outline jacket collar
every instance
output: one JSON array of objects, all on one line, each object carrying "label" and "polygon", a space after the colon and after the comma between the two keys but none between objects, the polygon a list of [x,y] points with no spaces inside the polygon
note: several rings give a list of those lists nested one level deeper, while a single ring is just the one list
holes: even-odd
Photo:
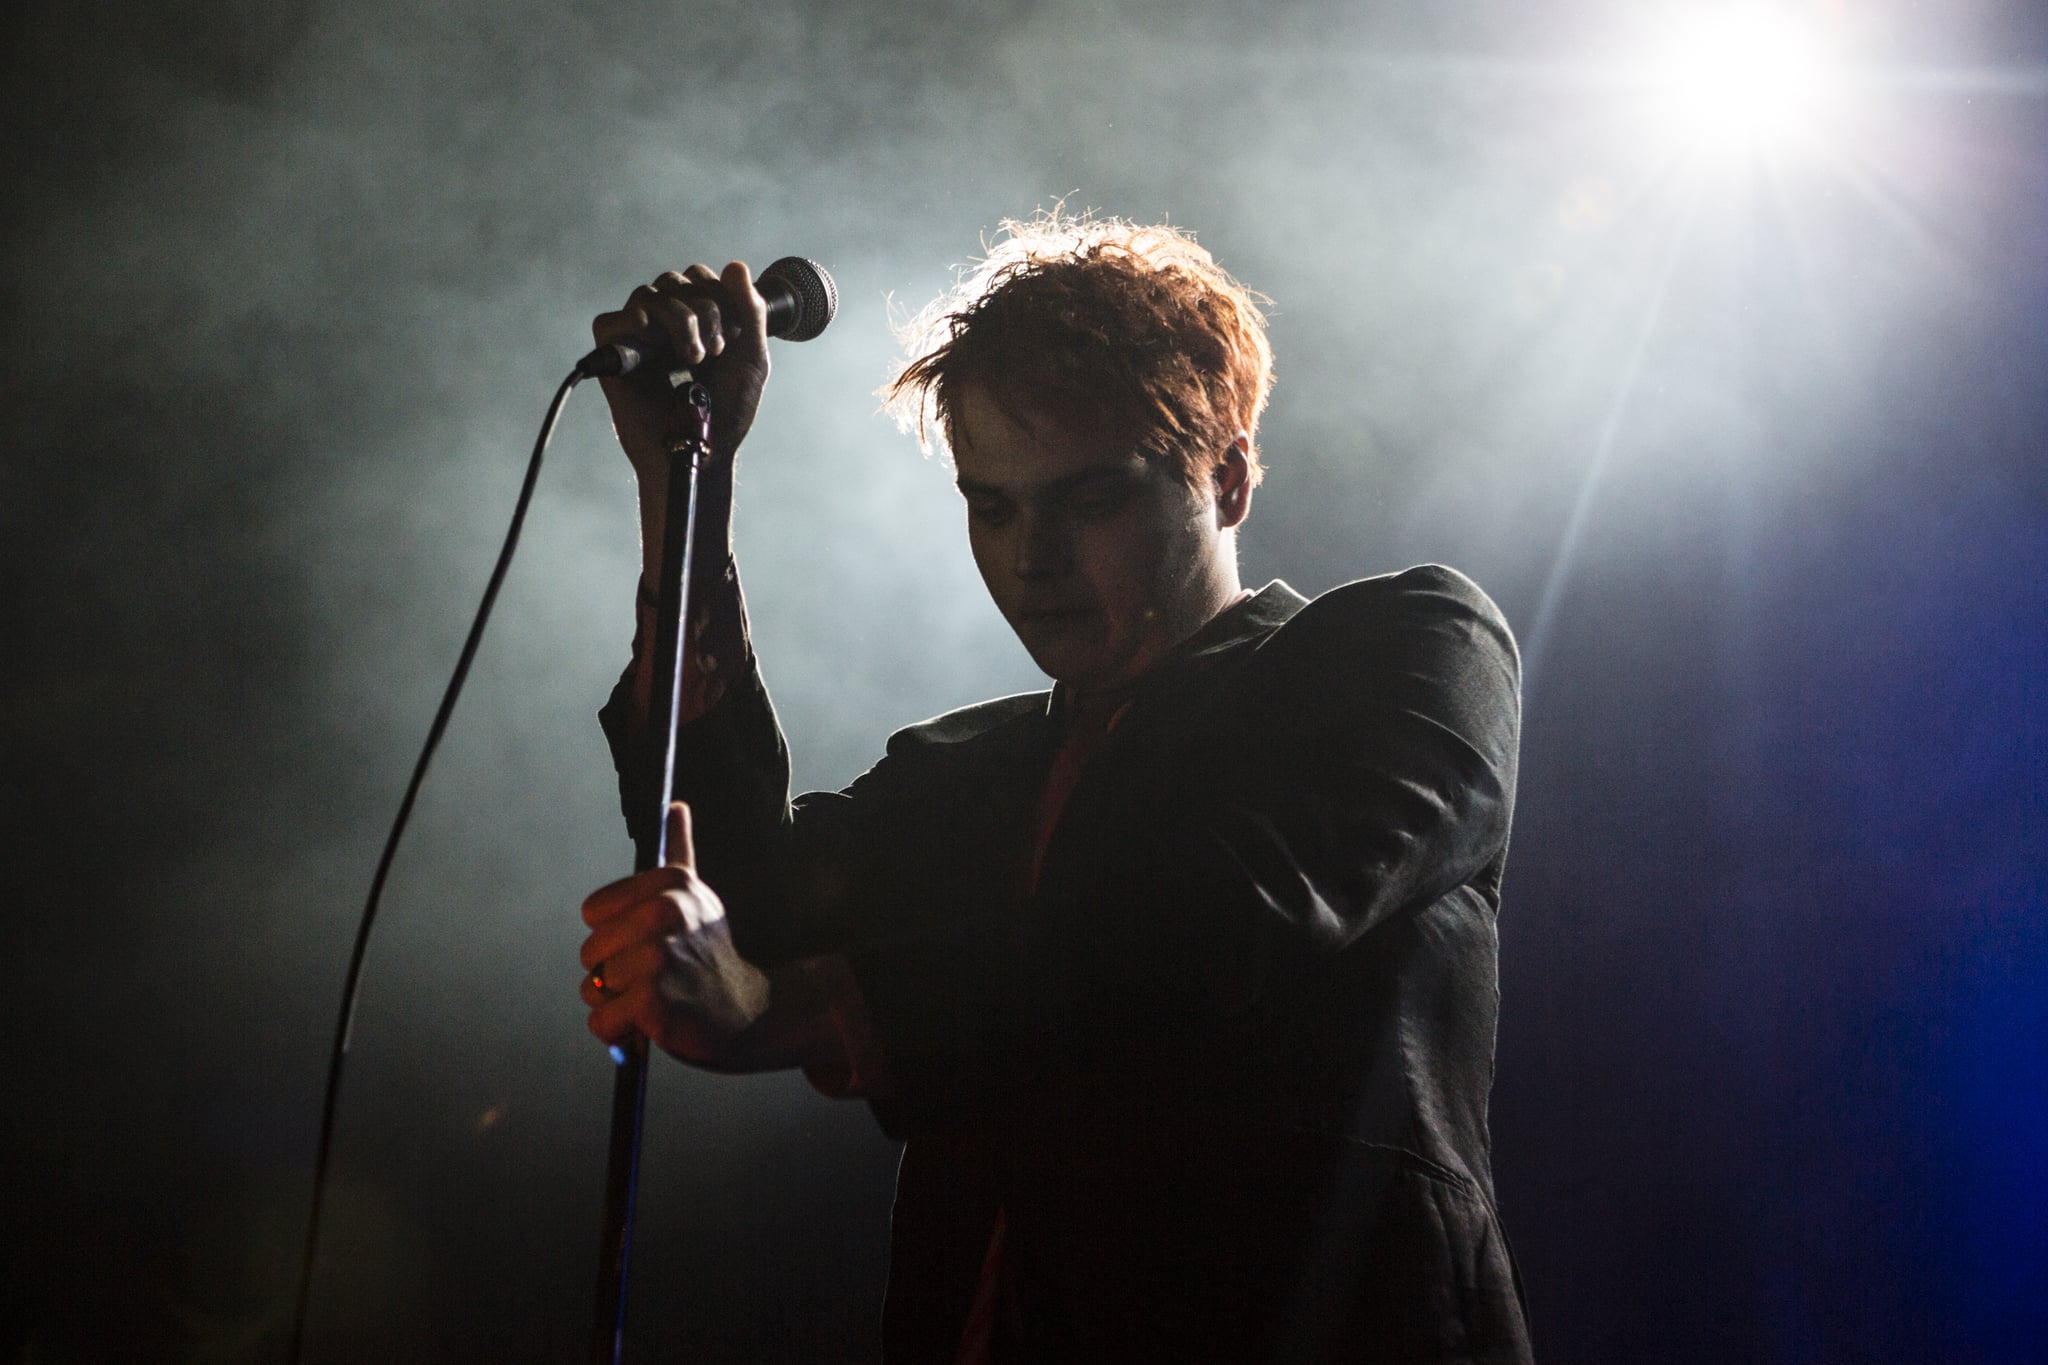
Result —
[{"label": "jacket collar", "polygon": [[[1253,594],[1225,609],[1131,686],[1126,705],[1172,690],[1205,672],[1209,664],[1240,649],[1257,645],[1304,607],[1308,599],[1277,578]],[[1071,705],[1071,692],[1064,684],[1056,683],[1048,695],[1045,716],[1062,723]]]}]

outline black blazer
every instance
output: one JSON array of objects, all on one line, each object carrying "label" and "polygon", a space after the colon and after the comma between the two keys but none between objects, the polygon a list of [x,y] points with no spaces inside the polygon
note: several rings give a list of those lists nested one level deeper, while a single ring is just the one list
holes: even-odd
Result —
[{"label": "black blazer", "polygon": [[[787,799],[787,752],[756,668],[681,736],[677,795],[693,803],[701,872],[726,900],[738,945],[761,964],[835,951],[853,963],[887,1075],[870,1102],[887,1132],[908,1140],[899,1181],[884,1347],[890,1362],[951,1362],[997,1207],[1004,1209],[1010,1312],[999,1327],[999,1360],[1526,1361],[1529,1353],[1517,1279],[1494,1209],[1486,1122],[1497,1000],[1495,921],[1514,795],[1519,712],[1517,651],[1503,617],[1475,584],[1430,566],[1343,586],[1310,603],[1279,582],[1219,618],[1148,677],[1067,803],[1031,896],[1021,895],[1036,806],[1062,728],[1059,690],[979,704],[898,732],[881,761],[844,791]],[[647,773],[622,763],[628,813],[650,811]],[[624,732],[621,694],[605,715],[615,742]]]}]

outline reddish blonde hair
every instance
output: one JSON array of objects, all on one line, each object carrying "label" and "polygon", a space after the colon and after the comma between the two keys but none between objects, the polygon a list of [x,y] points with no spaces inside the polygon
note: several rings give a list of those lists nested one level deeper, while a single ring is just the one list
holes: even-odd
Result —
[{"label": "reddish blonde hair", "polygon": [[[1029,419],[1051,410],[1114,433],[1153,459],[1168,462],[1191,488],[1206,488],[1223,451],[1240,430],[1253,438],[1271,386],[1271,354],[1258,297],[1223,270],[1191,235],[1170,226],[1065,214],[1057,207],[1027,220],[1007,220],[983,260],[963,272],[955,287],[898,330],[913,357],[881,392],[887,407],[929,452],[934,426],[952,446],[962,392],[977,386],[1013,415]],[[1254,484],[1263,476],[1255,442],[1248,457]]]}]

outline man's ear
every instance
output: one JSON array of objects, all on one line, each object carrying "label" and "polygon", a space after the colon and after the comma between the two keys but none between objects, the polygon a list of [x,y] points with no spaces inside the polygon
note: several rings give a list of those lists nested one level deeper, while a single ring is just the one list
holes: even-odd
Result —
[{"label": "man's ear", "polygon": [[1251,444],[1248,433],[1239,432],[1224,450],[1212,473],[1213,487],[1219,529],[1231,529],[1241,524],[1248,515],[1253,489],[1250,461]]}]

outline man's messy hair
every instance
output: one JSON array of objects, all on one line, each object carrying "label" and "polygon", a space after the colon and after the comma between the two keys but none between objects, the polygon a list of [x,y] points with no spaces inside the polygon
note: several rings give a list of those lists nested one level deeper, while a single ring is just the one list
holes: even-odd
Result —
[{"label": "man's messy hair", "polygon": [[[956,286],[898,329],[912,358],[881,392],[887,408],[929,453],[935,435],[954,446],[962,394],[972,387],[1022,421],[1049,415],[1107,432],[1152,459],[1169,463],[1190,488],[1205,489],[1226,448],[1240,431],[1253,438],[1272,383],[1270,349],[1258,296],[1225,272],[1190,234],[1168,225],[1139,225],[1122,219],[1068,214],[1058,205],[1027,220],[1006,220],[982,261],[963,270]],[[1255,440],[1249,457],[1252,482],[1263,476]]]}]

